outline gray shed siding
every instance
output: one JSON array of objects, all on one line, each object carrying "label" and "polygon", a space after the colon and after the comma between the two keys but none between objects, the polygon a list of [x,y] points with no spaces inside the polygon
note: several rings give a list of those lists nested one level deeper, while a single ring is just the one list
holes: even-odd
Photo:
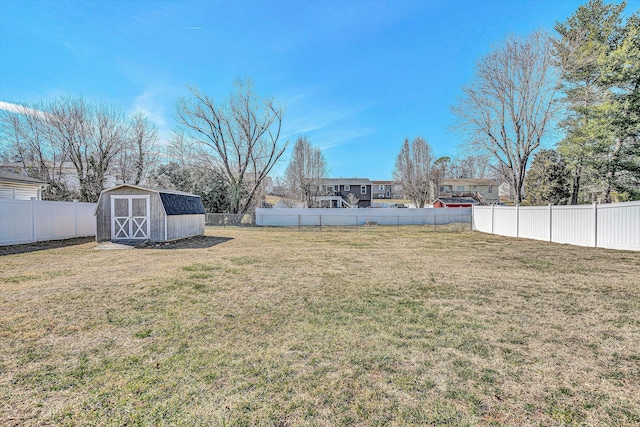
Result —
[{"label": "gray shed siding", "polygon": [[194,214],[192,215],[167,215],[167,240],[169,241],[204,234],[205,230],[205,214]]},{"label": "gray shed siding", "polygon": [[164,222],[165,214],[158,193],[134,188],[119,188],[113,191],[105,191],[96,210],[97,231],[96,238],[97,242],[111,240],[111,195],[146,195],[150,196],[150,227],[149,232],[151,241],[164,241]]}]

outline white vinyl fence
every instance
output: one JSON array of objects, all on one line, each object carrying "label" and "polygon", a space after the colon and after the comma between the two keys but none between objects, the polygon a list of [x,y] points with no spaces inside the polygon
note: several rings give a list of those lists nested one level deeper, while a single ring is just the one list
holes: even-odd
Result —
[{"label": "white vinyl fence", "polygon": [[472,208],[432,208],[418,209],[384,208],[338,209],[314,208],[305,209],[287,208],[257,208],[256,213],[256,226],[274,226],[278,227],[291,226],[303,227],[310,226],[356,226],[368,224],[389,225],[436,225],[460,222],[469,224],[471,220]]},{"label": "white vinyl fence", "polygon": [[640,201],[621,203],[565,206],[537,206],[527,207],[517,206],[513,207],[501,206],[473,206],[473,230],[494,234],[586,246],[628,250],[640,250]]},{"label": "white vinyl fence", "polygon": [[0,199],[0,246],[79,237],[96,235],[96,220],[93,214],[96,205],[92,203],[27,200],[26,200]]}]

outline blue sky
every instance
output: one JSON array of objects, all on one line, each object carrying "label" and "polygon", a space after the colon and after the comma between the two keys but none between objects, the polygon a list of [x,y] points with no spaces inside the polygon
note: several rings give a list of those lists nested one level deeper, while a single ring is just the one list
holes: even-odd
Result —
[{"label": "blue sky", "polygon": [[[328,161],[332,176],[391,179],[394,163],[404,139],[422,135],[430,142],[437,156],[457,155],[459,136],[449,130],[454,121],[449,109],[473,74],[475,61],[510,34],[525,34],[542,28],[552,32],[554,23],[568,18],[584,1],[565,0],[337,1],[152,1],[137,0],[83,1],[34,1],[0,0],[0,102],[34,102],[65,94],[114,103],[127,112],[142,110],[158,125],[165,139],[174,127],[173,114],[177,97],[188,95],[187,85],[197,86],[201,91],[220,99],[231,92],[236,77],[251,77],[260,96],[271,96],[285,104],[284,137],[293,143],[299,135],[306,135],[315,146],[321,147]],[[289,159],[287,152],[275,173],[281,173]],[[639,0],[631,1],[626,11],[638,10]]]}]

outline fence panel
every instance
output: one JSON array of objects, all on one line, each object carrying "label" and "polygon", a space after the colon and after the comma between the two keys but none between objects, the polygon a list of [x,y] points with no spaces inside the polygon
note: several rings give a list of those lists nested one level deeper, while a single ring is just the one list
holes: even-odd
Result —
[{"label": "fence panel", "polygon": [[75,208],[73,203],[55,201],[51,201],[46,204],[46,209],[42,209],[42,206],[37,204],[34,211],[35,217],[34,223],[35,227],[35,241],[39,241],[71,238],[75,237]]},{"label": "fence panel", "polygon": [[495,234],[497,234],[512,237],[517,237],[517,207],[499,206],[493,206],[493,229]]},{"label": "fence panel", "polygon": [[519,217],[518,221],[519,229],[518,237],[540,240],[551,241],[550,228],[551,224],[550,219],[550,211],[549,206],[534,206],[522,207],[519,207]]},{"label": "fence panel", "polygon": [[31,201],[8,199],[0,199],[0,245],[7,245],[34,242],[33,214],[34,210]]},{"label": "fence panel", "polygon": [[615,249],[640,250],[640,202],[630,202],[628,203],[620,203],[601,205],[598,206],[597,217],[597,246],[607,248]]},{"label": "fence panel", "polygon": [[493,221],[492,212],[493,208],[490,206],[473,206],[473,229],[477,231],[488,233],[493,233],[492,222]]},{"label": "fence panel", "polygon": [[77,211],[76,216],[76,234],[78,237],[85,236],[94,236],[96,233],[96,217],[93,215],[97,204],[91,203],[76,202],[78,203],[75,203]]},{"label": "fence panel", "polygon": [[621,203],[597,205],[517,207],[473,207],[473,229],[478,231],[508,236],[528,238],[582,246],[601,247],[615,249],[640,250],[640,202]]},{"label": "fence panel", "polygon": [[582,246],[595,246],[595,225],[594,206],[590,205],[577,205],[573,206],[553,206],[551,222],[552,228],[552,242],[571,244]]},{"label": "fence panel", "polygon": [[261,226],[358,226],[368,224],[389,225],[393,226],[408,225],[447,224],[456,222],[471,223],[471,208],[445,208],[437,209],[433,208],[417,209],[385,208],[339,209],[317,209],[313,208],[307,209],[283,208],[258,208],[256,212],[256,225]]},{"label": "fence panel", "polygon": [[0,245],[7,245],[29,243],[40,241],[89,236],[96,235],[96,222],[93,212],[96,205],[91,203],[66,202],[26,200],[0,199]]}]

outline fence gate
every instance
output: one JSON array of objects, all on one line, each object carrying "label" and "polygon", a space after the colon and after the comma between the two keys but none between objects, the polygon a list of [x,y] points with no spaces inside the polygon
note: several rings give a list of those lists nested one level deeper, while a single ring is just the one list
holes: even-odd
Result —
[{"label": "fence gate", "polygon": [[149,209],[150,199],[148,195],[138,196],[111,195],[111,237],[113,240],[132,239],[149,239]]}]

